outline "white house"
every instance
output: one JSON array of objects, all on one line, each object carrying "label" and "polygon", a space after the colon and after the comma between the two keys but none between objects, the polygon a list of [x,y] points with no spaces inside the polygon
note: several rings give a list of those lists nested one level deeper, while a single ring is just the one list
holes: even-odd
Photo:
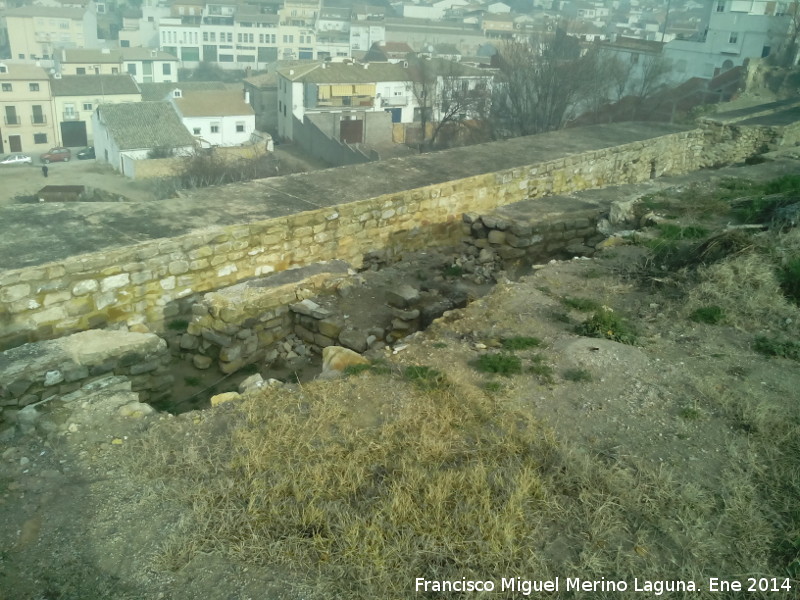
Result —
[{"label": "white house", "polygon": [[[419,86],[414,83],[421,71],[406,64],[378,63],[352,64],[318,63],[278,71],[278,135],[285,139],[294,139],[295,118],[302,125],[306,116],[314,115],[317,122],[325,120],[337,123],[346,121],[348,130],[356,126],[352,122],[368,122],[370,113],[390,113],[387,122],[409,124],[420,120]],[[427,103],[431,113],[428,122],[437,122],[441,117],[442,106],[438,100],[443,100],[445,95],[456,88],[466,93],[481,89],[490,89],[493,73],[449,61],[435,59],[427,62],[426,76],[435,81],[428,92],[435,101]],[[366,140],[370,132],[364,131],[362,141]]]},{"label": "white house", "polygon": [[135,170],[134,161],[146,159],[153,149],[168,150],[177,155],[191,154],[195,147],[195,140],[186,129],[170,103],[166,102],[133,102],[117,104],[103,104],[97,107],[92,117],[95,149],[97,161],[108,163],[124,175],[132,176]]},{"label": "white house", "polygon": [[709,6],[705,24],[693,39],[675,39],[666,45],[664,53],[672,62],[675,82],[697,77],[709,79],[734,67],[743,65],[747,59],[765,57],[780,50],[789,28],[791,18],[785,13],[786,3],[758,0],[714,0]]},{"label": "white house", "polygon": [[170,95],[169,100],[186,128],[204,147],[215,146],[235,146],[247,143],[255,131],[255,113],[249,102],[249,93],[232,90],[183,91],[177,87]]}]

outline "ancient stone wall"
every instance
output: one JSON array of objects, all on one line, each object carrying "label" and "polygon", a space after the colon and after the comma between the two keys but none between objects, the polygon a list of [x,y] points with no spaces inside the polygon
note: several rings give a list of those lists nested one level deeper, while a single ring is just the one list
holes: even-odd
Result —
[{"label": "ancient stone wall", "polygon": [[487,213],[498,207],[526,199],[617,184],[637,182],[665,174],[684,173],[704,166],[705,134],[699,129],[567,156],[545,162],[396,192],[345,204],[250,223],[194,232],[180,237],[145,242],[100,253],[67,258],[61,262],[0,273],[0,350],[33,340],[53,338],[84,330],[118,324],[144,331],[159,331],[181,312],[180,303],[192,297],[257,276],[338,258],[358,268],[366,252],[384,248],[411,250],[438,245],[450,245],[460,240],[463,212]]},{"label": "ancient stone wall", "polygon": [[171,360],[165,341],[156,335],[119,331],[86,331],[58,339],[26,344],[0,353],[0,415],[29,405],[58,400],[68,402],[80,396],[77,390],[91,388],[93,382],[113,376],[121,376],[130,380],[132,390],[138,392],[142,401],[156,401],[162,399],[172,389],[173,377],[167,370]]}]

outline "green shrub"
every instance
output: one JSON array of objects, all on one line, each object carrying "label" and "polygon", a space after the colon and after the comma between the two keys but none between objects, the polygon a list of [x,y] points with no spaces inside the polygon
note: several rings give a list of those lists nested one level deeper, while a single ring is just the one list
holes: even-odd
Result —
[{"label": "green shrub", "polygon": [[463,275],[464,271],[462,267],[457,265],[451,265],[443,269],[444,276],[449,277],[460,277]]},{"label": "green shrub", "polygon": [[630,324],[623,318],[618,315],[610,308],[606,307],[594,313],[589,319],[578,326],[576,331],[581,335],[598,338],[604,338],[628,344],[634,344],[636,340],[636,335],[634,330]]},{"label": "green shrub", "polygon": [[794,360],[800,360],[800,343],[788,340],[781,340],[773,338],[768,338],[764,336],[760,336],[755,339],[753,347],[755,351],[766,356],[788,358]]},{"label": "green shrub", "polygon": [[506,350],[510,351],[521,350],[537,347],[541,345],[541,340],[535,337],[515,336],[516,337],[504,338],[502,340],[502,347]]},{"label": "green shrub", "polygon": [[439,389],[447,387],[450,384],[445,375],[436,369],[426,366],[409,366],[404,371],[404,377],[424,389]]},{"label": "green shrub", "polygon": [[565,297],[562,301],[564,305],[575,310],[587,312],[595,311],[601,309],[601,304],[594,300],[586,298],[574,297]]},{"label": "green shrub", "polygon": [[536,375],[542,383],[553,383],[553,373],[554,371],[552,367],[542,362],[536,361],[529,369],[530,373]]},{"label": "green shrub", "polygon": [[794,303],[800,305],[800,256],[792,259],[786,264],[779,269],[778,276],[778,280],[785,296]]},{"label": "green shrub", "polygon": [[705,306],[696,309],[689,316],[690,320],[701,323],[712,324],[712,325],[717,324],[723,321],[725,317],[724,310],[718,306]]},{"label": "green shrub", "polygon": [[178,332],[186,331],[187,327],[188,327],[189,321],[182,319],[176,319],[168,322],[167,328],[172,331],[180,331]]},{"label": "green shrub", "polygon": [[708,233],[708,229],[698,226],[687,226],[683,227],[672,223],[662,223],[658,225],[661,238],[669,240],[675,240],[696,239],[705,237]]},{"label": "green shrub", "polygon": [[494,353],[492,354],[485,354],[479,357],[475,364],[475,368],[481,372],[499,374],[505,376],[522,373],[522,364],[520,358],[510,353]]},{"label": "green shrub", "polygon": [[563,376],[564,379],[569,381],[576,382],[588,382],[592,380],[592,375],[588,370],[580,368],[571,368],[564,371]]}]

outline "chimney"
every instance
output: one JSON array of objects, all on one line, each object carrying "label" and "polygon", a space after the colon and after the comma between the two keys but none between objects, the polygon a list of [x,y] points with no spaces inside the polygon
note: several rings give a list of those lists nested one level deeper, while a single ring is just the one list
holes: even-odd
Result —
[{"label": "chimney", "polygon": [[368,69],[369,65],[369,63],[366,63],[363,65],[365,70]]},{"label": "chimney", "polygon": [[250,104],[250,92],[247,90],[245,90],[244,93],[244,101],[246,104]]}]

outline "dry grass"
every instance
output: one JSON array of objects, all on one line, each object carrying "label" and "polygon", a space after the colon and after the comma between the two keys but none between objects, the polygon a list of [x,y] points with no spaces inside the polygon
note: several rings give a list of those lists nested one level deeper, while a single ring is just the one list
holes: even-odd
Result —
[{"label": "dry grass", "polygon": [[[490,394],[470,385],[419,386],[397,375],[366,373],[340,381],[311,383],[298,392],[267,388],[230,410],[228,425],[198,426],[191,436],[167,440],[156,432],[142,447],[141,475],[161,481],[165,489],[191,509],[184,524],[164,544],[165,563],[177,569],[199,552],[219,552],[250,563],[285,568],[305,593],[327,598],[405,598],[413,595],[413,579],[496,579],[503,577],[550,577],[683,579],[737,573],[776,573],[776,566],[788,558],[775,549],[790,538],[787,496],[778,501],[787,490],[797,492],[798,426],[750,415],[760,423],[756,438],[731,450],[741,454],[737,472],[707,486],[676,480],[667,469],[655,469],[638,461],[612,462],[560,445],[526,408],[511,404],[502,394]],[[779,450],[771,443],[772,428],[780,427],[782,443],[793,430],[795,442]],[[765,454],[772,458],[766,469],[760,461]]]},{"label": "dry grass", "polygon": [[795,329],[800,319],[800,309],[787,300],[782,290],[777,276],[775,263],[766,255],[754,252],[748,252],[730,257],[706,267],[698,267],[695,278],[687,285],[687,301],[684,307],[688,314],[703,307],[714,306],[721,308],[730,324],[741,329],[754,330],[769,327],[779,330]]}]

